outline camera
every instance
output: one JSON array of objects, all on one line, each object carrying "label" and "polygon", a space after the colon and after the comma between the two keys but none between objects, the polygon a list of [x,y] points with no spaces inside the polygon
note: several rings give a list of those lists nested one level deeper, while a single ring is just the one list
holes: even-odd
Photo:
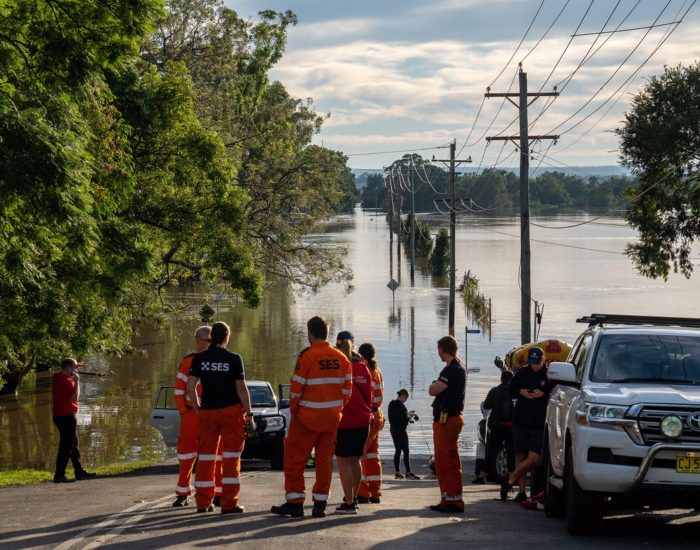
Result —
[{"label": "camera", "polygon": [[419,421],[419,417],[418,416],[414,410],[408,411],[409,423],[413,423],[415,421]]}]

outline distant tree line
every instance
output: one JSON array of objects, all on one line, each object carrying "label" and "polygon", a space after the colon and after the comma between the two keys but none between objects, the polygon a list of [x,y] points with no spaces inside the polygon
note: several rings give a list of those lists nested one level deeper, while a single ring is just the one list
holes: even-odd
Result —
[{"label": "distant tree line", "polygon": [[[616,176],[605,178],[572,176],[559,171],[547,171],[530,180],[530,201],[533,212],[540,212],[576,209],[599,213],[622,209],[628,200],[624,193],[637,188],[637,181],[634,177]],[[520,182],[518,174],[500,169],[487,169],[477,175],[468,173],[459,175],[456,179],[455,185],[457,200],[465,203],[459,207],[486,215],[513,215],[519,211],[519,196]],[[402,200],[401,212],[410,212],[412,189],[415,193],[415,212],[432,212],[437,209],[448,210],[443,200],[448,200],[448,175],[445,170],[427,162],[418,155],[407,155],[392,165],[394,177],[392,185],[401,190]],[[370,174],[361,193],[362,206],[367,209],[377,207],[387,212],[391,206],[385,174]]]}]

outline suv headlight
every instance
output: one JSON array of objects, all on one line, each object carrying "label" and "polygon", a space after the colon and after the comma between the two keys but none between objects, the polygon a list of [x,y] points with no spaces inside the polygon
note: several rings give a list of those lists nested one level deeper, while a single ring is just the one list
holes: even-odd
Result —
[{"label": "suv headlight", "polygon": [[279,415],[277,416],[273,416],[265,417],[266,425],[265,432],[270,432],[283,430],[285,426],[285,420],[284,416]]},{"label": "suv headlight", "polygon": [[638,444],[643,444],[643,440],[636,419],[626,418],[628,407],[624,406],[610,405],[591,403],[582,403],[576,411],[576,422],[580,425],[589,427],[622,431],[626,431],[633,441]]}]

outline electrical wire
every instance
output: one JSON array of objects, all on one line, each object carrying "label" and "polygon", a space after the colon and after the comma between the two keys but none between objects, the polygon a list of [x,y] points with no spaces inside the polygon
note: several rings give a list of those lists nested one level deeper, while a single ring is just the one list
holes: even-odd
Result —
[{"label": "electrical wire", "polygon": [[565,4],[563,6],[555,18],[545,32],[536,43],[524,57],[520,61],[521,65],[529,56],[535,50],[548,34],[554,25],[559,19],[570,2],[570,0],[566,0]]}]

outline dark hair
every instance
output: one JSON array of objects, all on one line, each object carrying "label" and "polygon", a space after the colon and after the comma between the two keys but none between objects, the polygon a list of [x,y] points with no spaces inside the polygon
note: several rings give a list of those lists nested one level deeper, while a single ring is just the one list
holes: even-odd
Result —
[{"label": "dark hair", "polygon": [[229,326],[225,323],[220,321],[213,324],[210,335],[211,340],[210,343],[210,347],[222,344],[230,334],[230,330]]},{"label": "dark hair", "polygon": [[458,351],[458,344],[456,340],[453,336],[444,336],[437,341],[437,345],[443,352],[452,356],[456,356]]},{"label": "dark hair", "polygon": [[408,390],[401,388],[397,393],[398,396],[406,395],[408,398],[409,394]]},{"label": "dark hair", "polygon": [[62,370],[68,367],[74,367],[77,363],[76,359],[70,358],[65,358],[61,363],[61,368]]},{"label": "dark hair", "polygon": [[504,370],[501,374],[500,381],[501,379],[501,383],[505,384],[510,383],[514,376],[513,372],[506,370]]},{"label": "dark hair", "polygon": [[368,367],[372,370],[377,369],[377,362],[375,358],[376,354],[376,349],[374,345],[370,343],[364,343],[359,346],[358,351],[361,356],[366,360]]},{"label": "dark hair", "polygon": [[308,320],[307,325],[307,329],[310,334],[314,337],[318,339],[326,340],[328,336],[328,332],[329,326],[328,322],[323,318],[319,316],[314,316]]}]

